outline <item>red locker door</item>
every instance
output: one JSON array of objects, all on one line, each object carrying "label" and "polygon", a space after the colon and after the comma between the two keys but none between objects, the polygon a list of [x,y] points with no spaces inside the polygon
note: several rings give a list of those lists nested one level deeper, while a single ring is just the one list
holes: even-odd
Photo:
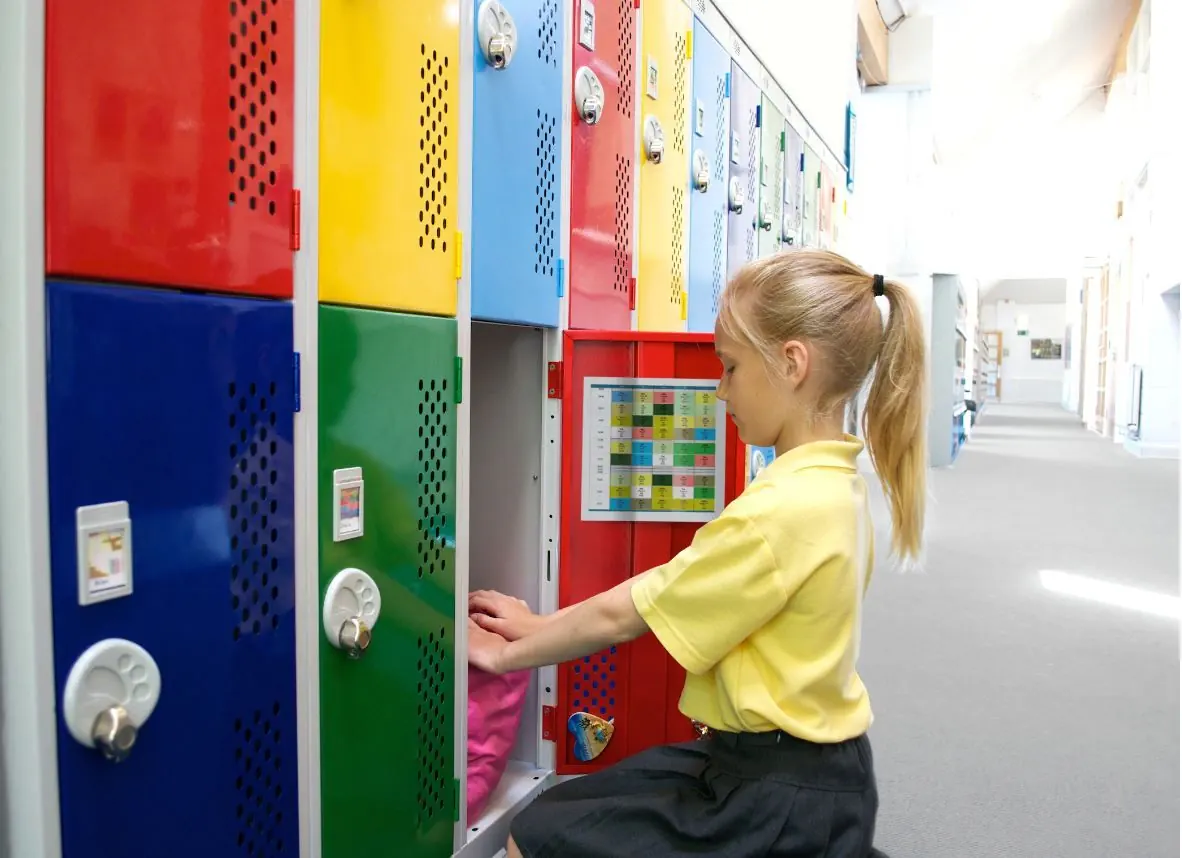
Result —
[{"label": "red locker door", "polygon": [[[668,560],[691,542],[699,524],[583,520],[583,391],[587,377],[718,379],[721,369],[710,334],[636,332],[566,332],[562,373],[563,423],[564,429],[560,597],[562,607],[581,601]],[[677,710],[685,674],[651,634],[635,642],[559,667],[556,721],[558,773],[577,774],[592,772],[653,746],[693,738],[692,723]],[[591,763],[580,762],[575,755],[573,738],[567,729],[567,719],[578,711],[613,720],[614,734],[604,752]],[[730,419],[716,441],[724,447],[727,461],[725,499],[728,504],[743,488],[742,446]]]},{"label": "red locker door", "polygon": [[[573,0],[575,109],[572,113],[570,248],[570,327],[580,329],[629,330],[633,295],[634,200],[636,135],[635,124],[637,17],[634,0]],[[603,103],[593,125],[582,117],[583,69],[592,73],[602,91]]]},{"label": "red locker door", "polygon": [[197,290],[287,298],[292,295],[294,0],[227,0],[215,3],[186,0],[126,0],[113,4],[81,0],[47,0],[46,15],[46,250],[49,275],[164,285]]}]

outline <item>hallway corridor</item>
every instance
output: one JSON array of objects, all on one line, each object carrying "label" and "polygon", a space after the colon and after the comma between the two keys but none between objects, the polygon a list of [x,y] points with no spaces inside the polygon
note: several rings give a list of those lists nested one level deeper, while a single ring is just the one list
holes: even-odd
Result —
[{"label": "hallway corridor", "polygon": [[953,468],[931,472],[927,562],[924,572],[900,574],[886,564],[886,510],[878,496],[879,563],[868,601],[861,668],[875,704],[874,738],[881,796],[878,844],[895,858],[1168,858],[1179,855],[1179,706],[1178,619],[1052,591],[1042,570],[1070,573],[1172,597],[1178,597],[1178,462],[1140,460],[1080,427],[1075,417],[1052,407],[990,405]]}]

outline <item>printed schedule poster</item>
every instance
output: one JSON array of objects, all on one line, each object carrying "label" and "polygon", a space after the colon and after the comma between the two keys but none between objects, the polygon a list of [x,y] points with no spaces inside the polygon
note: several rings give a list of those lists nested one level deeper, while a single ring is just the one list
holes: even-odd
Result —
[{"label": "printed schedule poster", "polygon": [[586,377],[584,384],[583,429],[582,520],[597,521],[704,522],[715,518],[724,508],[726,405],[717,398],[715,380]]}]

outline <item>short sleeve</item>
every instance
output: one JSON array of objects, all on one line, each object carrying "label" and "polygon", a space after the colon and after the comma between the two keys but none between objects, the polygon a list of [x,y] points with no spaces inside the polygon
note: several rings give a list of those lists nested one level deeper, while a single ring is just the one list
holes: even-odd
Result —
[{"label": "short sleeve", "polygon": [[699,529],[691,545],[663,566],[652,569],[632,587],[631,593],[636,610],[673,658],[691,674],[705,673],[739,644],[784,608],[788,595],[771,548],[755,524],[744,515],[728,511]]}]

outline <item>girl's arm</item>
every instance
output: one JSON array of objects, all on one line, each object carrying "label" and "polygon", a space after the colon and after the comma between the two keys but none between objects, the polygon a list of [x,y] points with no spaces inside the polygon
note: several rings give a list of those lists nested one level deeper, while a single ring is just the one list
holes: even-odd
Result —
[{"label": "girl's arm", "polygon": [[512,642],[507,642],[498,635],[485,631],[474,624],[469,627],[469,660],[485,671],[500,674],[561,663],[595,653],[613,645],[636,639],[649,630],[636,609],[631,596],[631,589],[638,579],[632,578],[605,592],[548,616],[536,630]]}]

